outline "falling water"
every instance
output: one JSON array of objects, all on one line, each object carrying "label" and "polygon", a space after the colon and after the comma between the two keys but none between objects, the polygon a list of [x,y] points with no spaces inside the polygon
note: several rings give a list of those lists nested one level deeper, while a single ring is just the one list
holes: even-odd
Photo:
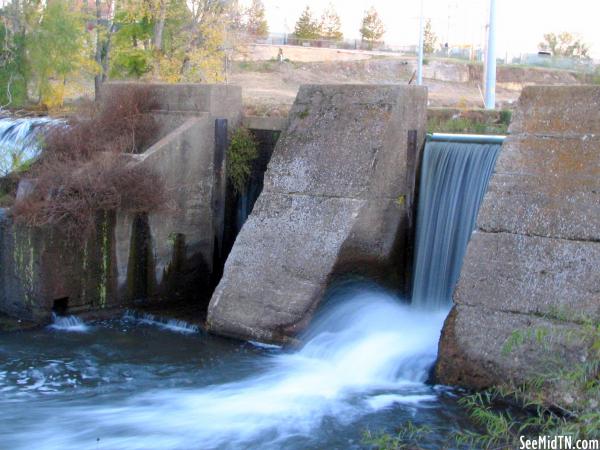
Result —
[{"label": "falling water", "polygon": [[40,149],[40,134],[48,128],[64,122],[46,117],[39,117],[37,118],[0,118],[0,175],[10,172],[15,166],[33,158],[37,155]]},{"label": "falling water", "polygon": [[52,316],[53,321],[49,328],[55,330],[59,331],[78,332],[85,332],[89,330],[89,328],[81,319],[77,317],[72,315],[66,316],[60,316],[53,313]]},{"label": "falling water", "polygon": [[412,303],[418,307],[436,309],[450,305],[453,291],[458,279],[469,239],[474,229],[479,208],[485,193],[501,147],[499,143],[485,144],[458,142],[434,142],[426,143],[422,166],[417,223],[416,252],[412,291]]}]

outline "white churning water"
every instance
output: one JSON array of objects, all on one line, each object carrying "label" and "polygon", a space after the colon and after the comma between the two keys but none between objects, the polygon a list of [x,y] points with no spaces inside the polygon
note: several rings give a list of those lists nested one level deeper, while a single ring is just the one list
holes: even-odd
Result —
[{"label": "white churning water", "polygon": [[37,156],[40,150],[40,138],[44,131],[53,126],[64,123],[63,121],[46,117],[28,118],[14,118],[6,117],[0,119],[0,175],[3,175],[11,171],[14,167],[16,162],[22,163]]},{"label": "white churning water", "polygon": [[79,318],[73,315],[67,316],[59,316],[53,313],[52,317],[54,321],[48,327],[53,330],[61,331],[76,332],[84,332],[89,331],[89,327]]},{"label": "white churning water", "polygon": [[313,436],[323,425],[324,419],[350,424],[363,416],[396,405],[408,405],[412,408],[436,400],[435,391],[424,384],[436,356],[438,339],[445,312],[434,314],[417,311],[383,292],[361,291],[339,295],[317,318],[306,337],[306,343],[301,350],[293,353],[278,352],[265,361],[255,375],[232,382],[191,389],[158,389],[108,404],[100,402],[51,411],[46,423],[36,423],[21,436],[14,436],[13,448],[25,448],[33,432],[36,449],[70,449],[93,448],[99,438],[98,449],[129,449],[290,448],[294,438]]}]

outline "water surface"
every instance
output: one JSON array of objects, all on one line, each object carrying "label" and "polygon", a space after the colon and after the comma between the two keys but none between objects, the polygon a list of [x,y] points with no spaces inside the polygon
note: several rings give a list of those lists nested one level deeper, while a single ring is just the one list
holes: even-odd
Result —
[{"label": "water surface", "polygon": [[445,312],[429,313],[415,311],[385,292],[355,291],[338,296],[325,308],[304,337],[305,346],[295,351],[225,340],[175,326],[158,325],[148,318],[126,318],[84,325],[74,323],[36,331],[1,335],[0,342],[0,448],[15,449],[248,449],[365,448],[361,438],[365,430],[392,432],[408,421],[437,429],[423,444],[423,448],[439,448],[450,433],[465,421],[450,390],[425,384],[436,355],[438,338]]}]

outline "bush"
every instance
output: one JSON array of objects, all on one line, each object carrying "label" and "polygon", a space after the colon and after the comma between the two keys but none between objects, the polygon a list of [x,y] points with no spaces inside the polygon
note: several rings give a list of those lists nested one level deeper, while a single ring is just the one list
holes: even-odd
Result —
[{"label": "bush", "polygon": [[510,110],[504,110],[500,111],[500,118],[499,123],[506,126],[507,128],[510,124],[512,119],[512,111]]},{"label": "bush", "polygon": [[245,192],[248,180],[252,172],[252,163],[259,155],[257,142],[251,131],[244,127],[240,127],[235,130],[230,137],[230,144],[227,153],[227,175],[236,192],[241,195]]},{"label": "bush", "polygon": [[34,179],[33,190],[29,196],[15,203],[12,213],[16,220],[31,226],[60,226],[70,237],[85,237],[95,230],[97,212],[118,210],[135,213],[156,211],[166,202],[164,185],[157,174],[141,164],[136,164],[133,156],[128,154],[141,152],[157,136],[157,123],[149,113],[155,103],[147,88],[129,87],[104,98],[99,106],[92,107],[79,118],[72,120],[69,126],[55,129],[48,134],[44,143],[41,157],[33,165],[27,176]]}]

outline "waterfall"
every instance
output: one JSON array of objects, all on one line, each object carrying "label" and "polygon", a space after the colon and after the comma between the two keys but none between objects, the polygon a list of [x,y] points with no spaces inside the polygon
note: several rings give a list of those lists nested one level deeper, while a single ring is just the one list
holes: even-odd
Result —
[{"label": "waterfall", "polygon": [[85,332],[89,330],[89,328],[81,319],[77,317],[72,315],[68,316],[60,316],[53,313],[52,315],[53,323],[48,328],[58,331],[79,332]]},{"label": "waterfall", "polygon": [[37,156],[40,148],[40,133],[42,133],[50,127],[55,126],[64,121],[43,117],[36,118],[0,118],[0,176],[5,175],[14,169],[19,165]]},{"label": "waterfall", "polygon": [[477,215],[502,144],[497,138],[489,143],[478,143],[471,141],[431,141],[426,144],[421,171],[413,279],[412,292],[412,301],[415,306],[430,309],[437,309],[451,304],[452,294],[459,277],[468,242],[476,224]]}]

